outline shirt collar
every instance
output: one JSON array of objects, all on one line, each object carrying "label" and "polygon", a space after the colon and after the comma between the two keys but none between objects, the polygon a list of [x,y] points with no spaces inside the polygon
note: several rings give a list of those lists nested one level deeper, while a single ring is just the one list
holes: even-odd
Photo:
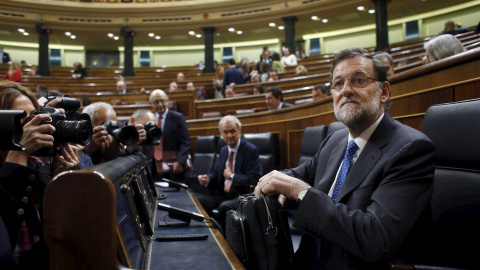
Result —
[{"label": "shirt collar", "polygon": [[[168,113],[169,109],[167,108],[163,114],[161,114],[162,120],[163,119],[165,119]],[[157,118],[160,114],[158,113],[155,114],[157,114]]]},{"label": "shirt collar", "polygon": [[233,148],[232,148],[229,146],[228,145],[229,152],[232,151],[235,153],[239,152],[238,151],[238,150],[240,143],[241,139],[240,137],[235,147]]}]

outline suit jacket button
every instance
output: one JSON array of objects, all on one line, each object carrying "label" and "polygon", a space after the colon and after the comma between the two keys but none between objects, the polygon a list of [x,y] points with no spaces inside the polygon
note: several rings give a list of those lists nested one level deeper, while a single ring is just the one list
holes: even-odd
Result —
[{"label": "suit jacket button", "polygon": [[26,192],[31,192],[33,190],[32,186],[27,186],[26,188]]},{"label": "suit jacket button", "polygon": [[26,197],[24,197],[20,200],[22,200],[22,202],[26,204],[27,202],[28,204],[29,199]]},{"label": "suit jacket button", "polygon": [[36,178],[36,176],[32,174],[33,175],[29,175],[28,178],[29,181],[34,181]]},{"label": "suit jacket button", "polygon": [[24,213],[24,209],[21,208],[17,210],[17,214],[20,216],[22,216]]}]

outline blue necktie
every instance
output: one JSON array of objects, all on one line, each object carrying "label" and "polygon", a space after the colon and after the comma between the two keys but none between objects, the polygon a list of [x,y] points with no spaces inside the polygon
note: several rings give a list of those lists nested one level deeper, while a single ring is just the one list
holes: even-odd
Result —
[{"label": "blue necktie", "polygon": [[336,182],[334,188],[332,195],[332,200],[336,200],[342,186],[347,175],[353,160],[354,155],[358,148],[358,147],[354,140],[350,140],[348,144],[347,149],[344,156],[342,165]]}]

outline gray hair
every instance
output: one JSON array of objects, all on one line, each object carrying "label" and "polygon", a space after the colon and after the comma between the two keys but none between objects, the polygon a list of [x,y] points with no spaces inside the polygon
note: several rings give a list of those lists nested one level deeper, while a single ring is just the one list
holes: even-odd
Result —
[{"label": "gray hair", "polygon": [[142,119],[149,113],[151,113],[151,111],[146,109],[139,109],[135,111],[132,115],[132,116],[136,121],[140,121]]},{"label": "gray hair", "polygon": [[227,115],[223,117],[222,117],[219,122],[219,131],[221,134],[222,130],[222,125],[225,123],[229,122],[234,123],[236,124],[238,129],[241,129],[241,123],[237,117],[232,115]]},{"label": "gray hair", "polygon": [[456,54],[462,53],[466,50],[462,43],[455,37],[449,34],[446,34],[433,38],[424,44],[424,48],[428,53],[428,57],[431,62],[443,59]]},{"label": "gray hair", "polygon": [[85,107],[82,112],[87,114],[90,116],[92,124],[96,122],[95,113],[101,108],[107,108],[112,110],[113,111],[114,111],[113,107],[109,104],[105,102],[95,102]]},{"label": "gray hair", "polygon": [[392,67],[393,67],[394,63],[392,56],[388,53],[381,53],[374,55],[374,59],[376,59],[381,60],[387,58],[389,62]]}]

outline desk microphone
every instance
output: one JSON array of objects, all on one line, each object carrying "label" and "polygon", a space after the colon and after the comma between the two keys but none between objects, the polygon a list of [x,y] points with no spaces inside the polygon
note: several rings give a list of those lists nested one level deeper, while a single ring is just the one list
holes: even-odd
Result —
[{"label": "desk microphone", "polygon": [[168,183],[170,187],[179,188],[177,189],[183,188],[187,189],[189,188],[188,185],[187,185],[183,183],[178,182],[164,178],[163,178],[160,180]]},{"label": "desk microphone", "polygon": [[191,212],[165,204],[161,203],[158,203],[157,209],[160,210],[167,211],[170,218],[177,219],[185,222],[188,223],[193,219],[193,220],[201,222],[205,219],[204,215],[203,215],[199,213]]}]

